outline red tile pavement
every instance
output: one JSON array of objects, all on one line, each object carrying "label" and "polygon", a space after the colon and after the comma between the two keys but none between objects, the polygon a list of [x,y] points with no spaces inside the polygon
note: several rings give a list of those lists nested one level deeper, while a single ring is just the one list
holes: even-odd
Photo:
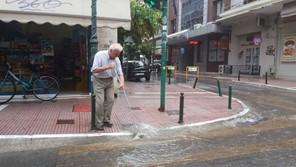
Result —
[{"label": "red tile pavement", "polygon": [[[0,112],[0,135],[25,135],[48,134],[73,134],[100,133],[104,133],[125,132],[131,125],[140,124],[146,124],[158,128],[169,128],[174,126],[178,126],[179,116],[180,92],[184,92],[184,123],[189,124],[212,120],[237,114],[243,110],[243,106],[235,99],[232,100],[232,109],[228,109],[228,98],[224,96],[220,97],[216,94],[199,89],[194,89],[188,86],[174,84],[166,85],[166,89],[165,112],[158,111],[160,104],[160,84],[151,82],[147,83],[127,82],[125,90],[131,107],[136,110],[129,110],[128,104],[122,91],[120,91],[119,96],[115,101],[112,114],[113,128],[107,128],[103,131],[99,131],[95,132],[91,131],[91,112],[73,112],[74,105],[90,105],[91,101],[89,97],[74,98],[70,95],[67,99],[60,98],[53,102],[45,102],[41,103],[34,100],[32,101],[26,100],[18,102],[11,102],[6,106],[2,105],[3,109]],[[65,124],[57,124],[58,120]],[[75,123],[69,124],[71,120]]]}]

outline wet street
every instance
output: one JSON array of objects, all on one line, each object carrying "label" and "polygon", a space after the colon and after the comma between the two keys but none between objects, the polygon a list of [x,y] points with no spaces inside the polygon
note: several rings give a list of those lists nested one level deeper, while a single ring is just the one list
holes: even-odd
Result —
[{"label": "wet street", "polygon": [[[30,139],[8,139],[11,141],[1,140],[0,161],[0,166],[9,166],[13,167],[22,166],[52,166],[63,167],[74,166],[123,167],[145,166],[170,167],[208,167],[217,166],[221,167],[240,166],[266,166],[277,167],[281,166],[296,167],[296,92],[290,91],[280,90],[228,83],[222,81],[221,84],[223,95],[227,95],[230,84],[233,92],[232,96],[240,100],[247,105],[250,109],[249,113],[244,116],[232,120],[199,126],[168,130],[157,130],[151,127],[143,129],[139,128],[134,131],[134,136],[110,136],[86,138],[40,139],[28,140]],[[217,92],[216,80],[202,80],[198,82],[196,87],[214,92]]]}]

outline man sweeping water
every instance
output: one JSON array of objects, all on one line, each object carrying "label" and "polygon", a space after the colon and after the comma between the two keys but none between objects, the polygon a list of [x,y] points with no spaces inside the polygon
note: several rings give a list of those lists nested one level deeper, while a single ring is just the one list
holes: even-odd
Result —
[{"label": "man sweeping water", "polygon": [[95,122],[97,130],[104,130],[104,127],[112,127],[113,125],[111,121],[111,114],[114,102],[114,84],[113,77],[117,76],[120,84],[119,86],[123,89],[124,85],[124,79],[120,60],[119,59],[120,53],[122,52],[123,48],[119,43],[115,43],[110,46],[108,50],[99,51],[95,55],[91,71],[93,75],[93,86],[94,92],[96,96],[96,105]]}]

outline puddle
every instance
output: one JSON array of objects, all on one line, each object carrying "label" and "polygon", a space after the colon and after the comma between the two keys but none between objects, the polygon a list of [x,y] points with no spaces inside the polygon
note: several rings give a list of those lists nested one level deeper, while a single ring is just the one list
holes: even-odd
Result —
[{"label": "puddle", "polygon": [[249,115],[249,116],[237,118],[227,123],[226,124],[230,126],[234,127],[238,124],[242,124],[253,125],[259,123],[261,121],[263,121],[267,119],[267,118],[264,117],[260,115]]},{"label": "puddle", "polygon": [[172,161],[181,155],[187,154],[192,147],[192,146],[187,144],[181,145],[176,143],[176,141],[172,140],[171,141],[167,141],[158,143],[150,144],[139,147],[134,148],[131,152],[127,153],[125,153],[121,156],[117,158],[117,164],[121,166],[127,166],[140,167],[145,166],[148,164],[153,164],[161,162],[163,163]]},{"label": "puddle", "polygon": [[126,130],[134,134],[134,138],[132,139],[137,139],[148,138],[152,137],[158,134],[158,129],[152,126],[145,124],[139,123],[141,124],[134,124]]}]

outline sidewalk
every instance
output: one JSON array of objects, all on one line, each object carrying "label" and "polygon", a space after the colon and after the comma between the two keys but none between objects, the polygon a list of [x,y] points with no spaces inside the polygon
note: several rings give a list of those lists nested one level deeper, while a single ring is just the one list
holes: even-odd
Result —
[{"label": "sidewalk", "polygon": [[[232,109],[228,109],[228,97],[220,97],[216,94],[199,89],[194,89],[189,86],[177,84],[166,85],[165,113],[158,111],[160,104],[160,84],[153,82],[142,83],[132,82],[127,82],[125,90],[127,94],[131,109],[129,109],[123,92],[120,92],[119,97],[115,100],[112,115],[113,128],[107,128],[103,131],[90,131],[91,127],[91,101],[89,96],[79,97],[70,97],[66,98],[61,96],[54,102],[45,102],[41,103],[32,96],[25,100],[14,102],[10,102],[9,104],[0,106],[0,138],[19,137],[18,135],[29,137],[41,135],[58,135],[63,134],[82,135],[86,135],[110,133],[121,133],[130,132],[136,126],[143,125],[159,129],[174,128],[211,121],[225,119],[240,113],[244,110],[242,105],[235,99],[232,100]],[[178,124],[179,118],[180,92],[184,92],[184,125]]]},{"label": "sidewalk", "polygon": [[[192,126],[216,121],[229,119],[242,115],[249,109],[236,99],[232,99],[232,109],[228,109],[228,96],[219,97],[217,93],[212,93],[198,88],[194,89],[190,85],[180,84],[166,84],[165,112],[158,111],[160,104],[160,83],[151,81],[146,83],[132,82],[127,82],[125,88],[131,108],[129,109],[128,104],[122,91],[120,91],[119,97],[115,100],[112,115],[113,128],[107,128],[103,131],[90,131],[91,127],[91,100],[89,95],[78,95],[66,96],[60,95],[56,101],[52,102],[41,102],[31,95],[26,99],[15,97],[12,102],[4,105],[0,105],[0,138],[17,138],[21,137],[30,138],[35,137],[67,136],[90,136],[95,135],[132,133],[133,129],[138,126],[147,126],[159,129],[171,129],[186,126]],[[246,78],[242,77],[240,82],[234,77],[216,75],[208,77],[211,79],[222,79],[243,84],[251,84],[259,86],[267,86],[296,91],[296,81],[269,80],[266,85],[264,78]],[[184,124],[178,124],[179,118],[180,96],[181,91],[184,93]],[[201,77],[206,78],[203,74]]]}]

